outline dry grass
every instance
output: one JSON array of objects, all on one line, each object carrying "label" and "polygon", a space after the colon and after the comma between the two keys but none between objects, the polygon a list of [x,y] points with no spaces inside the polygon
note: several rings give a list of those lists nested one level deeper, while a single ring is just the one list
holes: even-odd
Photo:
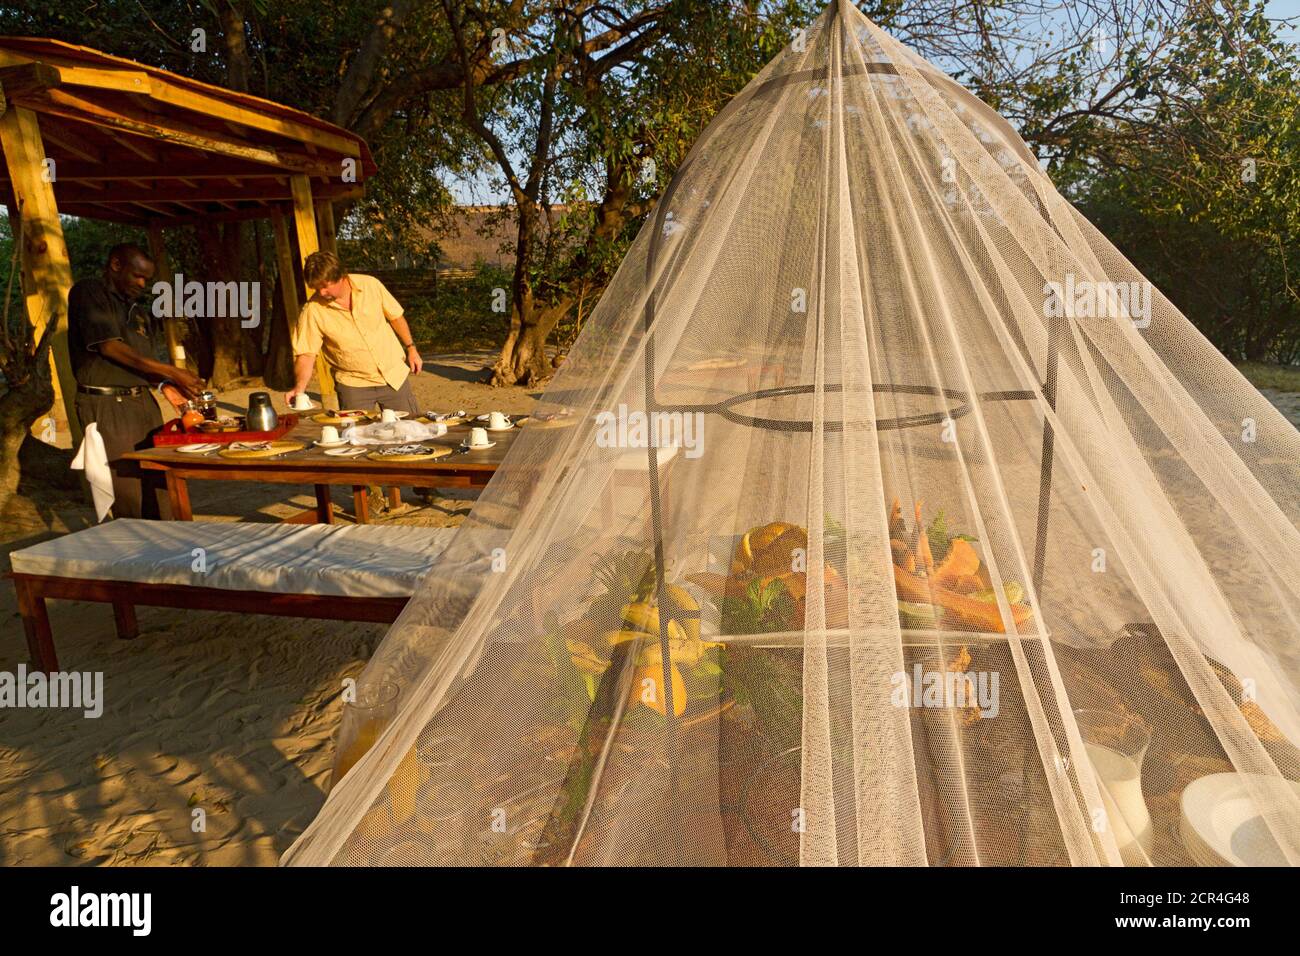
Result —
[{"label": "dry grass", "polygon": [[1257,389],[1269,389],[1285,392],[1300,392],[1300,367],[1257,362],[1235,362],[1237,368],[1251,383]]}]

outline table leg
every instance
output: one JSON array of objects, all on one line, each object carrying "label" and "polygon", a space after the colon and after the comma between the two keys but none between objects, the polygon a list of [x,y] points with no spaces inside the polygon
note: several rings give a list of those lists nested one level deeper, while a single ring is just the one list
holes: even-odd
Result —
[{"label": "table leg", "polygon": [[317,523],[333,524],[333,514],[330,488],[329,484],[314,484],[317,504]]},{"label": "table leg", "polygon": [[34,666],[46,674],[59,670],[45,599],[37,593],[27,581],[15,579],[14,583],[17,592],[19,611],[22,618],[28,647]]},{"label": "table leg", "polygon": [[113,607],[115,626],[119,639],[128,640],[136,638],[138,634],[138,625],[134,605],[123,601],[113,601]]},{"label": "table leg", "polygon": [[369,520],[369,488],[365,485],[353,485],[354,513],[358,524],[367,524]]},{"label": "table leg", "polygon": [[192,521],[192,513],[187,480],[176,475],[168,469],[165,473],[165,480],[170,503],[171,519],[181,521]]},{"label": "table leg", "polygon": [[391,486],[386,489],[388,505],[393,510],[401,506],[401,492],[400,487],[395,486]]}]

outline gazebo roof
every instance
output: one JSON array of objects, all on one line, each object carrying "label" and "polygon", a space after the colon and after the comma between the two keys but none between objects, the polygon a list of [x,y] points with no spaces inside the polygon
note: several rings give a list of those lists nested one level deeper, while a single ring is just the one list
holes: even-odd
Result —
[{"label": "gazebo roof", "polygon": [[[290,176],[303,173],[311,177],[311,194],[317,200],[360,196],[361,183],[377,169],[363,138],[304,112],[245,93],[225,89],[84,47],[46,38],[0,37],[0,113],[14,104],[37,113],[46,156],[54,161],[54,192],[60,213],[137,224],[179,225],[206,219],[262,218],[271,215],[271,205],[291,200]],[[0,198],[12,199],[11,183],[0,180]]]}]

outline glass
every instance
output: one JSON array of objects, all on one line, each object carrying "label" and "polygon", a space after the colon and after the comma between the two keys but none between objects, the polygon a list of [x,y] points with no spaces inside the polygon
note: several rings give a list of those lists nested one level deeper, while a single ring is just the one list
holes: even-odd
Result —
[{"label": "glass", "polygon": [[331,784],[331,790],[373,745],[396,715],[400,689],[390,681],[358,686],[356,700],[345,703],[338,739],[347,742],[336,758]]},{"label": "glass", "polygon": [[1142,793],[1141,780],[1142,764],[1151,740],[1149,729],[1140,718],[1132,714],[1100,709],[1078,709],[1074,714],[1089,760],[1096,774],[1107,819],[1112,827],[1122,857],[1129,857],[1141,848],[1143,860],[1149,858],[1153,844],[1153,824]]},{"label": "glass", "polygon": [[451,734],[436,734],[425,730],[417,739],[414,751],[417,783],[415,794],[414,816],[416,828],[425,847],[426,858],[431,865],[447,865],[463,861],[467,842],[468,811],[473,802],[472,789],[466,781],[471,755],[469,744],[461,737]]}]

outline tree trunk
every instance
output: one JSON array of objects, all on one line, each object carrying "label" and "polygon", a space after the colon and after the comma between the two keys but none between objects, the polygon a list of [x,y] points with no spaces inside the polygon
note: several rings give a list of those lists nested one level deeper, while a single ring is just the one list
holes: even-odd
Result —
[{"label": "tree trunk", "polygon": [[510,333],[492,370],[491,384],[495,386],[512,385],[538,386],[551,376],[554,370],[545,352],[545,344],[554,328],[572,309],[576,301],[575,286],[595,280],[597,289],[603,284],[604,275],[592,275],[592,269],[597,257],[597,250],[617,237],[632,216],[640,213],[642,207],[631,202],[631,191],[620,164],[613,164],[608,171],[609,185],[596,211],[594,228],[566,268],[566,292],[539,311],[520,257],[521,252],[530,252],[535,241],[536,213],[531,218],[531,230],[521,210],[515,273],[515,306],[513,310]]},{"label": "tree trunk", "polygon": [[392,39],[402,25],[414,5],[414,0],[393,0],[383,4],[366,39],[354,57],[337,89],[332,114],[333,122],[349,128],[357,118],[361,108],[377,77],[388,78],[387,51]]},{"label": "tree trunk", "polygon": [[22,475],[19,454],[34,422],[54,403],[54,392],[49,359],[49,349],[56,323],[51,322],[33,353],[27,353],[23,343],[14,343],[14,349],[4,356],[3,371],[9,389],[0,397],[0,514],[3,514],[11,499],[16,495]]},{"label": "tree trunk", "polygon": [[[290,318],[284,312],[280,291],[277,280],[269,289],[269,299],[265,305],[266,319],[270,324],[267,352],[263,367],[262,376],[268,387],[283,391],[289,390],[294,385],[293,359],[291,343]],[[287,281],[294,281],[291,275]]]},{"label": "tree trunk", "polygon": [[[242,331],[238,317],[221,317],[204,315],[199,318],[198,324],[210,348],[211,366],[208,375],[215,389],[221,390],[243,375],[241,359]],[[238,271],[229,263],[227,245],[215,223],[204,221],[196,227],[199,244],[203,281],[225,282],[238,277]]]},{"label": "tree trunk", "polygon": [[[209,318],[213,348],[212,382],[220,390],[243,376],[257,375],[261,373],[260,330],[245,330],[238,317]],[[232,90],[248,92],[252,66],[247,44],[245,20],[241,4],[228,0],[220,9],[221,26],[226,49],[227,74],[226,85]],[[204,278],[213,281],[243,281],[243,270],[248,234],[245,223],[236,220],[224,223],[216,234],[216,247],[210,260],[214,268]],[[256,359],[249,354],[254,348],[249,341],[248,331],[259,333]]]},{"label": "tree trunk", "polygon": [[512,284],[513,300],[510,332],[492,371],[491,384],[495,386],[522,385],[540,385],[551,369],[544,355],[544,341],[555,323],[543,330],[537,323],[536,305],[529,271],[540,217],[537,203],[530,198],[519,202],[515,266]]}]

